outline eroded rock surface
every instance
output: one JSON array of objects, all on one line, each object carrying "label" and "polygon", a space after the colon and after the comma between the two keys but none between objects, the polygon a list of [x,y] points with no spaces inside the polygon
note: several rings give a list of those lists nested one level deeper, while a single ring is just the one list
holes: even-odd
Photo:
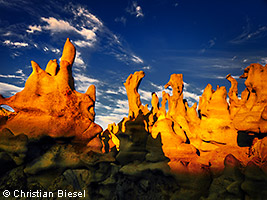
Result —
[{"label": "eroded rock surface", "polygon": [[67,38],[63,51],[59,67],[57,60],[50,60],[47,65],[45,70],[41,69],[39,65],[33,61],[31,62],[33,70],[25,84],[25,88],[20,92],[9,98],[0,97],[0,104],[5,104],[10,106],[15,110],[14,114],[9,115],[8,120],[1,124],[0,129],[7,128],[14,134],[17,135],[23,133],[32,138],[37,138],[46,135],[53,137],[75,137],[76,141],[88,142],[94,138],[102,131],[101,127],[94,123],[95,111],[94,113],[95,99],[95,86],[90,86],[85,94],[77,92],[74,87],[74,81],[72,75],[72,67],[75,57],[75,48],[71,42]]},{"label": "eroded rock surface", "polygon": [[267,132],[267,118],[266,120],[267,106],[267,70],[266,66],[263,66],[259,64],[252,64],[244,70],[244,74],[240,78],[246,78],[245,84],[247,88],[242,94],[241,98],[242,104],[238,106],[238,110],[233,118],[233,122],[236,129],[240,131],[254,132],[259,134]]},{"label": "eroded rock surface", "polygon": [[[75,89],[71,69],[75,56],[75,48],[67,39],[59,67],[56,60],[49,61],[45,71],[41,69],[36,62],[32,62],[33,71],[26,83],[24,90],[9,98],[0,97],[0,104],[5,104],[11,106],[15,112],[10,112],[0,107],[0,194],[7,189],[11,191],[15,190],[32,191],[40,190],[54,193],[54,200],[58,189],[69,192],[82,191],[86,199],[203,199],[266,199],[267,171],[267,108],[266,67],[257,64],[253,64],[246,68],[241,78],[246,78],[245,84],[246,88],[238,98],[237,82],[230,74],[226,77],[231,83],[231,87],[228,93],[229,103],[227,99],[227,92],[224,86],[217,86],[216,90],[208,83],[199,101],[190,108],[183,96],[183,74],[173,74],[164,88],[171,87],[172,91],[171,95],[163,91],[161,103],[156,93],[152,93],[151,110],[142,105],[138,91],[144,72],[140,71],[130,75],[124,84],[127,92],[129,103],[129,115],[117,124],[110,124],[106,130],[101,133],[102,128],[94,123],[95,87],[91,85],[85,94],[78,93]],[[168,101],[168,110],[165,108]]]}]

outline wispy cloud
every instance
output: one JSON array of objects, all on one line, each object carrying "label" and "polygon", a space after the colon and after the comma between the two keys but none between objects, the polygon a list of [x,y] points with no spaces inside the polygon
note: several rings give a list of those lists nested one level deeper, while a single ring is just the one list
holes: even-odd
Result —
[{"label": "wispy cloud", "polygon": [[215,44],[216,38],[212,38],[214,39],[210,39],[207,44],[205,44],[203,49],[200,50],[200,53],[204,53],[209,49],[213,47],[216,43]]},{"label": "wispy cloud", "polygon": [[144,17],[144,16],[141,6],[136,6],[135,11],[136,9],[136,17]]},{"label": "wispy cloud", "polygon": [[89,47],[93,47],[94,43],[95,42],[90,41],[78,40],[73,42],[75,43],[74,44],[82,48]]},{"label": "wispy cloud", "polygon": [[108,94],[117,94],[117,92],[109,89],[105,92]]},{"label": "wispy cloud", "polygon": [[114,18],[116,19],[113,21],[118,22],[119,22],[125,25],[127,21],[126,17],[123,16],[121,17]]},{"label": "wispy cloud", "polygon": [[93,46],[93,45],[96,41],[96,33],[94,33],[98,30],[97,28],[93,29],[89,29],[85,27],[82,27],[79,29],[73,26],[68,22],[60,19],[59,20],[53,17],[46,18],[42,17],[41,19],[47,23],[48,25],[43,26],[42,29],[51,31],[52,34],[63,32],[72,32],[76,33],[81,36],[82,36],[85,41],[83,41],[79,40],[75,42],[76,45],[82,47],[89,46]]},{"label": "wispy cloud", "polygon": [[8,97],[15,94],[15,93],[19,92],[24,88],[16,86],[15,85],[6,83],[0,82],[0,94],[4,95],[4,96]]},{"label": "wispy cloud", "polygon": [[97,107],[98,105],[98,109],[104,108],[108,110],[109,114],[107,115],[103,113],[99,114],[96,115],[96,123],[97,123],[101,124],[103,128],[107,128],[108,124],[116,123],[120,122],[123,118],[124,117],[128,116],[128,110],[129,112],[128,105],[128,101],[126,100],[121,100],[119,99],[115,101],[113,106],[111,107],[104,106],[100,104],[96,104]]},{"label": "wispy cloud", "polygon": [[0,78],[13,78],[21,80],[22,82],[26,81],[26,77],[27,78],[25,73],[24,73],[22,69],[20,69],[16,71],[15,74],[0,74]]},{"label": "wispy cloud", "polygon": [[126,9],[126,11],[132,15],[136,15],[134,16],[138,18],[144,17],[144,14],[140,5],[137,5],[139,4],[135,1],[133,1]]},{"label": "wispy cloud", "polygon": [[135,55],[132,55],[132,56],[131,60],[136,63],[139,64],[141,64],[145,62],[139,57]]},{"label": "wispy cloud", "polygon": [[[76,32],[79,31],[68,22],[60,19],[59,20],[53,17],[48,17],[50,18],[41,17],[42,21],[46,22],[48,24],[44,26],[43,25],[41,29],[49,30],[53,33],[61,32],[65,32],[72,31]],[[29,27],[30,29],[30,26]]]},{"label": "wispy cloud", "polygon": [[[215,75],[214,77],[213,75],[213,78],[220,79],[226,79],[226,76],[219,76]],[[233,78],[238,79],[239,79],[239,76],[237,75],[231,75]]]},{"label": "wispy cloud", "polygon": [[[100,81],[94,78],[89,77],[86,75],[79,72],[80,73],[74,73],[73,75],[75,82],[75,87],[77,91],[85,93],[90,85],[95,85],[100,83]],[[100,94],[97,90],[97,95],[101,95]]]},{"label": "wispy cloud", "polygon": [[6,40],[2,43],[8,46],[18,47],[18,48],[22,47],[26,47],[30,45],[29,44],[24,42],[13,42],[9,40]]},{"label": "wispy cloud", "polygon": [[29,33],[34,33],[35,31],[40,32],[42,31],[42,27],[40,25],[36,26],[38,25],[31,25],[27,28],[29,29],[25,31]]},{"label": "wispy cloud", "polygon": [[257,30],[252,30],[252,24],[250,19],[248,18],[247,17],[246,24],[243,28],[243,29],[242,33],[230,41],[230,43],[235,44],[241,44],[243,43],[251,40],[265,37],[267,34],[267,26],[261,26],[256,29]]},{"label": "wispy cloud", "polygon": [[77,68],[85,69],[86,67],[86,65],[84,61],[81,56],[81,53],[78,51],[76,51],[76,55],[74,65],[75,66],[79,67]]},{"label": "wispy cloud", "polygon": [[106,129],[110,123],[111,124],[116,123],[116,124],[120,122],[123,118],[124,116],[116,114],[110,114],[108,115],[96,115],[95,121],[96,123],[101,125],[103,129]]},{"label": "wispy cloud", "polygon": [[51,50],[53,53],[60,54],[61,51],[59,49],[55,48],[51,48]]},{"label": "wispy cloud", "polygon": [[149,66],[145,66],[141,68],[144,70],[150,70],[152,67],[148,65]]},{"label": "wispy cloud", "polygon": [[140,95],[141,99],[148,101],[151,101],[152,97],[152,92],[151,91],[147,91],[140,89],[138,91]]},{"label": "wispy cloud", "polygon": [[125,115],[125,114],[127,115],[129,110],[128,105],[128,100],[119,100],[121,99],[117,100],[116,105],[116,107],[113,111],[113,113],[118,114]]},{"label": "wispy cloud", "polygon": [[[137,65],[144,64],[144,60],[139,56],[138,56],[128,47],[127,42],[114,33],[96,16],[91,13],[84,7],[70,4],[64,10],[72,17],[64,18],[64,19],[57,16],[40,17],[40,23],[28,25],[26,32],[32,34],[34,34],[41,31],[43,35],[44,34],[50,33],[53,38],[59,38],[66,33],[70,36],[72,40],[76,47],[81,48],[90,52],[95,51],[100,51],[102,53],[114,56],[116,59],[127,64],[128,65],[133,64]],[[40,45],[38,42],[31,41],[36,48],[47,50],[53,48],[58,49],[54,47],[48,47],[43,44]],[[138,7],[135,3],[134,5]],[[120,18],[123,20],[125,18]],[[82,53],[83,51],[79,51]]]}]

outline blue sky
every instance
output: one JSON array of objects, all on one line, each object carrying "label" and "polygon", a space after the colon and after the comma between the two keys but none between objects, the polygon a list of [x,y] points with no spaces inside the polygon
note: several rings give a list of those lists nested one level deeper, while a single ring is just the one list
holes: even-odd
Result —
[{"label": "blue sky", "polygon": [[[96,122],[106,128],[107,124],[113,122],[119,122],[128,112],[128,105],[126,93],[123,84],[130,73],[140,70],[145,71],[146,75],[139,88],[142,103],[150,105],[151,93],[156,91],[159,97],[164,86],[168,81],[171,74],[181,72],[184,76],[185,88],[184,95],[191,105],[196,102],[207,84],[211,83],[214,89],[217,85],[224,86],[228,89],[231,84],[224,78],[229,72],[236,78],[243,73],[243,69],[251,63],[260,63],[265,65],[267,61],[267,1],[261,0],[209,1],[205,0],[119,0],[77,1],[49,0],[42,2],[35,0],[8,0],[0,0],[0,93],[7,97],[22,89],[28,76],[31,72],[30,61],[34,60],[44,69],[49,59],[59,59],[65,41],[68,36],[77,48],[77,54],[73,70],[77,90],[84,93],[89,85],[93,84],[97,86]],[[239,83],[240,94],[244,88],[244,80],[237,79]]]}]

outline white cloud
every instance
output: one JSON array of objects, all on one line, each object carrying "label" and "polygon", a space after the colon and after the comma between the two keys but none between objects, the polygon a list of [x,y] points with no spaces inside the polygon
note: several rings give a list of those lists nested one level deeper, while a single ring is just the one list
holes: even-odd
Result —
[{"label": "white cloud", "polygon": [[9,95],[12,94],[12,95],[16,93],[21,91],[22,90],[24,89],[21,87],[16,86],[11,84],[5,83],[0,82],[0,94],[5,95],[11,96]]},{"label": "white cloud", "polygon": [[141,64],[145,62],[139,57],[135,55],[132,55],[132,56],[131,60],[136,63],[139,64]]},{"label": "white cloud", "polygon": [[235,44],[241,44],[249,40],[260,38],[266,36],[267,28],[267,26],[262,26],[257,29],[253,31],[250,29],[252,29],[251,22],[249,18],[247,18],[246,22],[246,26],[243,27],[243,32],[239,35],[230,41],[230,43]]},{"label": "white cloud", "polygon": [[49,50],[48,47],[44,47],[43,49],[45,52]]},{"label": "white cloud", "polygon": [[267,57],[263,57],[260,59],[262,64],[265,65],[267,64]]},{"label": "white cloud", "polygon": [[163,91],[164,90],[164,86],[160,86],[155,84],[151,82],[150,84],[154,87],[157,88],[158,91]]},{"label": "white cloud", "polygon": [[52,32],[51,33],[70,32],[74,32],[78,34],[84,38],[84,40],[79,40],[75,42],[74,43],[78,46],[82,47],[91,46],[97,41],[95,32],[99,29],[96,27],[95,27],[91,29],[87,28],[84,26],[79,29],[73,26],[68,22],[60,19],[59,20],[53,17],[46,18],[42,17],[41,19],[47,23],[48,25],[42,27],[42,29],[48,30]]},{"label": "white cloud", "polygon": [[127,91],[126,91],[125,87],[121,86],[120,88],[119,86],[118,92],[122,94],[127,95]]},{"label": "white cloud", "polygon": [[[98,84],[99,82],[99,80],[92,78],[89,77],[84,74],[78,73],[74,73],[73,77],[74,77],[75,82],[76,90],[80,92],[84,92],[83,93],[87,91],[88,87],[93,84]],[[100,94],[97,90],[97,95],[101,95]]]},{"label": "white cloud", "polygon": [[20,42],[11,42],[10,40],[6,40],[2,43],[8,46],[22,47],[26,47],[30,45],[28,43]]},{"label": "white cloud", "polygon": [[232,56],[234,57],[230,60],[234,60],[238,57],[236,56]]},{"label": "white cloud", "polygon": [[116,107],[113,111],[113,113],[120,114],[128,115],[129,108],[128,107],[128,100],[119,100],[121,99],[117,100],[116,105]]},{"label": "white cloud", "polygon": [[141,99],[149,101],[151,101],[152,95],[153,94],[149,91],[147,91],[140,89],[138,91],[140,95]]},{"label": "white cloud", "polygon": [[78,29],[76,32],[83,36],[86,40],[96,41],[96,35],[94,31],[97,31],[93,29],[94,30],[87,29],[83,27],[80,31]]},{"label": "white cloud", "polygon": [[[97,48],[104,53],[110,55],[115,56],[116,59],[125,63],[128,65],[133,64],[144,64],[144,61],[139,57],[134,54],[127,46],[123,40],[120,36],[115,34],[106,27],[101,21],[98,17],[92,14],[86,9],[80,6],[76,6],[70,3],[65,9],[66,12],[68,12],[68,18],[61,18],[52,16],[44,17],[40,17],[41,24],[33,24],[28,26],[26,32],[33,34],[37,32],[42,32],[42,34],[47,34],[48,31],[52,35],[58,34],[55,37],[63,33],[69,34],[72,39],[75,46],[79,48],[89,48],[94,51]],[[55,53],[59,53],[59,49],[58,51],[57,48],[50,46],[46,47],[38,42],[32,41],[34,47],[39,48],[45,51],[49,48],[49,50]],[[140,17],[141,7],[134,3],[134,10],[136,14],[136,7]],[[78,67],[74,69],[79,70]],[[27,45],[26,43],[23,45]]]},{"label": "white cloud", "polygon": [[24,74],[22,69],[20,69],[15,72],[15,73],[19,75],[10,74],[12,75],[9,74],[9,75],[0,74],[0,78],[12,78],[21,79],[19,80],[25,81],[26,79],[26,74]]},{"label": "white cloud", "polygon": [[145,66],[141,69],[146,70],[150,70],[151,68],[151,66]]},{"label": "white cloud", "polygon": [[236,75],[232,75],[233,78],[235,79],[239,79],[240,76]]},{"label": "white cloud", "polygon": [[109,94],[119,94],[115,91],[111,90],[107,90],[106,93]]},{"label": "white cloud", "polygon": [[96,115],[95,120],[96,123],[101,125],[104,130],[107,128],[109,124],[113,124],[115,122],[116,124],[120,122],[125,116],[124,116],[117,114],[110,114],[108,115]]},{"label": "white cloud", "polygon": [[[212,76],[212,78],[222,79],[226,79],[226,76]],[[233,78],[238,79],[239,79],[239,76],[235,75],[231,75]]]},{"label": "white cloud", "polygon": [[92,78],[87,77],[86,75],[80,74],[74,74],[74,78],[78,80],[76,81],[78,81],[86,83],[93,83],[91,84],[95,83],[99,83],[99,80]]},{"label": "white cloud", "polygon": [[56,48],[52,48],[51,51],[54,53],[59,54],[61,51],[60,50]]},{"label": "white cloud", "polygon": [[89,12],[89,11],[82,7],[77,7],[79,8],[75,9],[72,10],[75,16],[79,16],[86,17],[89,23],[90,22],[92,24],[97,25],[99,27],[103,26],[103,23],[94,15]]},{"label": "white cloud", "polygon": [[185,91],[183,91],[183,95],[185,99],[191,98],[198,102],[199,100],[199,96],[198,95],[191,92]]},{"label": "white cloud", "polygon": [[82,48],[85,47],[93,47],[94,43],[94,41],[88,41],[80,40],[76,40],[78,41],[74,41],[74,44]]},{"label": "white cloud", "polygon": [[4,34],[2,35],[6,37],[8,36],[11,36],[12,34],[13,33],[9,31]]},{"label": "white cloud", "polygon": [[241,44],[247,41],[252,39],[261,38],[265,36],[267,31],[267,26],[263,26],[259,28],[253,32],[251,32],[249,26],[246,30],[245,28],[242,33],[238,36],[232,40],[231,39],[230,43],[235,44]]},{"label": "white cloud", "polygon": [[20,76],[12,75],[4,75],[0,74],[0,78],[22,78]]},{"label": "white cloud", "polygon": [[108,127],[108,124],[117,123],[119,123],[124,117],[128,116],[129,109],[128,106],[128,100],[122,100],[118,99],[120,100],[116,100],[114,105],[113,107],[105,106],[100,103],[96,103],[97,109],[103,109],[103,108],[108,110],[108,115],[98,114],[96,112],[96,117],[95,122],[101,125],[104,129]]},{"label": "white cloud", "polygon": [[144,15],[142,9],[140,5],[138,5],[136,1],[133,1],[131,5],[126,8],[126,11],[132,15],[135,15],[136,18],[140,17],[144,17]]},{"label": "white cloud", "polygon": [[142,8],[140,6],[136,6],[136,17],[144,17],[144,15],[142,11]]},{"label": "white cloud", "polygon": [[65,32],[72,31],[76,32],[78,30],[72,26],[71,26],[69,22],[63,20],[59,20],[53,17],[49,17],[49,18],[42,17],[41,19],[47,23],[48,25],[41,27],[44,29],[49,30],[53,33],[60,32]]},{"label": "white cloud", "polygon": [[86,67],[86,65],[83,60],[81,56],[81,53],[78,51],[76,51],[76,56],[75,60],[74,65],[80,68],[85,69]]},{"label": "white cloud", "polygon": [[25,31],[29,33],[34,33],[36,31],[41,32],[42,31],[42,27],[40,25],[36,26],[38,25],[30,25],[28,28],[30,29]]}]

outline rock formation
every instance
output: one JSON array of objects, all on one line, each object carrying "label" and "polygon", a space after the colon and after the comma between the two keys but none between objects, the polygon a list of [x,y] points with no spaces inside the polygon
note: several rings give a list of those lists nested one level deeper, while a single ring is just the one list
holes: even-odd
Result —
[{"label": "rock formation", "polygon": [[140,84],[142,79],[145,75],[143,71],[139,71],[134,73],[129,76],[124,84],[125,87],[127,92],[129,107],[129,113],[128,117],[131,118],[136,118],[139,114],[141,110],[145,115],[148,111],[141,103],[140,96],[138,92],[138,88]]},{"label": "rock formation", "polygon": [[[215,91],[209,83],[199,100],[199,104],[195,103],[191,108],[183,97],[183,74],[173,74],[164,88],[171,87],[172,95],[162,91],[162,99],[160,103],[157,93],[152,93],[151,110],[141,104],[138,88],[145,75],[143,71],[136,72],[128,77],[124,83],[127,93],[129,104],[129,113],[128,117],[122,116],[121,122],[117,124],[110,124],[106,130],[102,132],[102,128],[94,123],[95,87],[91,85],[85,94],[78,93],[75,89],[71,69],[75,56],[75,48],[67,39],[59,67],[56,60],[49,61],[46,70],[42,70],[37,63],[32,61],[33,72],[28,79],[23,90],[10,98],[0,97],[0,104],[10,105],[16,112],[11,112],[0,107],[0,194],[7,189],[11,191],[17,190],[30,191],[40,190],[50,192],[54,195],[52,199],[57,199],[57,190],[64,190],[68,192],[84,191],[85,199],[200,199],[265,199],[267,194],[267,88],[266,67],[256,64],[252,64],[245,69],[241,78],[246,78],[245,84],[246,88],[241,94],[241,98],[238,97],[237,82],[229,73],[225,78],[232,83],[228,93],[229,100],[228,104],[226,87],[218,85]],[[168,101],[168,110],[165,109]]]},{"label": "rock formation", "polygon": [[[152,93],[151,110],[149,113],[140,112],[141,108],[140,101],[136,101],[138,117],[134,115],[130,118],[125,118],[120,125],[112,125],[122,130],[122,123],[139,123],[134,127],[142,127],[147,131],[147,135],[155,140],[160,140],[161,145],[159,146],[162,151],[154,152],[152,157],[159,158],[156,154],[160,155],[163,153],[169,159],[168,164],[170,171],[176,178],[182,188],[173,194],[173,198],[197,199],[202,195],[212,198],[222,198],[222,197],[242,199],[248,194],[249,198],[263,198],[264,192],[253,192],[265,189],[261,186],[259,190],[249,185],[258,182],[255,180],[265,180],[265,161],[267,157],[267,152],[265,151],[266,121],[266,85],[266,68],[258,64],[254,64],[246,68],[241,78],[247,78],[245,85],[248,87],[241,93],[241,99],[238,98],[237,82],[230,74],[225,78],[231,82],[231,87],[228,93],[229,97],[229,104],[227,101],[227,93],[226,88],[217,86],[215,91],[209,83],[200,98],[197,114],[197,104],[195,104],[191,108],[183,98],[183,80],[181,74],[173,74],[164,88],[171,87],[173,91],[171,96],[163,90],[161,106],[159,108],[159,100],[156,93]],[[123,133],[131,132],[131,138],[137,137],[140,133],[135,129],[124,126]],[[213,181],[210,187],[203,188],[204,193],[196,193],[197,188],[201,188],[205,184],[209,185],[211,178]],[[126,143],[126,140],[115,134],[122,143],[124,147],[133,144],[129,141]],[[127,93],[129,99],[140,99],[139,95],[135,93]],[[259,170],[258,177],[249,175],[249,170],[255,171]],[[133,84],[133,91],[137,91],[139,84]],[[143,156],[139,162],[146,163],[149,162]],[[133,157],[130,153],[124,152],[126,157]],[[199,180],[199,184],[193,186],[195,180]],[[168,111],[164,108],[168,100]],[[232,182],[224,182],[232,177]],[[221,182],[227,185],[221,188]],[[219,196],[215,193],[221,189]],[[143,116],[143,120],[140,120],[140,116]],[[143,139],[144,144],[147,139]],[[262,185],[267,185],[263,181]]]},{"label": "rock formation", "polygon": [[[74,81],[72,75],[72,67],[75,57],[75,48],[71,42],[67,38],[63,51],[59,67],[56,60],[50,60],[47,65],[45,70],[41,69],[39,65],[33,61],[31,62],[33,71],[26,82],[25,87],[22,91],[11,97],[7,98],[0,97],[0,104],[5,104],[12,107],[16,112],[8,115],[7,121],[1,123],[0,129],[6,128],[16,135],[23,133],[32,138],[37,138],[42,136],[61,137],[75,137],[75,140],[82,142],[87,143],[98,135],[102,131],[101,127],[94,123],[95,114],[94,109],[96,96],[95,95],[95,86],[90,86],[85,94],[81,94],[74,89]],[[94,145],[101,145],[100,140],[97,143],[96,139]]]},{"label": "rock formation", "polygon": [[240,131],[252,132],[257,134],[266,133],[267,131],[267,117],[266,119],[267,113],[267,81],[266,79],[267,75],[267,71],[266,67],[259,64],[252,64],[244,70],[244,74],[240,78],[246,78],[245,84],[247,88],[242,94],[241,98],[242,104],[238,106],[238,110],[233,119],[233,122],[236,129]]}]

